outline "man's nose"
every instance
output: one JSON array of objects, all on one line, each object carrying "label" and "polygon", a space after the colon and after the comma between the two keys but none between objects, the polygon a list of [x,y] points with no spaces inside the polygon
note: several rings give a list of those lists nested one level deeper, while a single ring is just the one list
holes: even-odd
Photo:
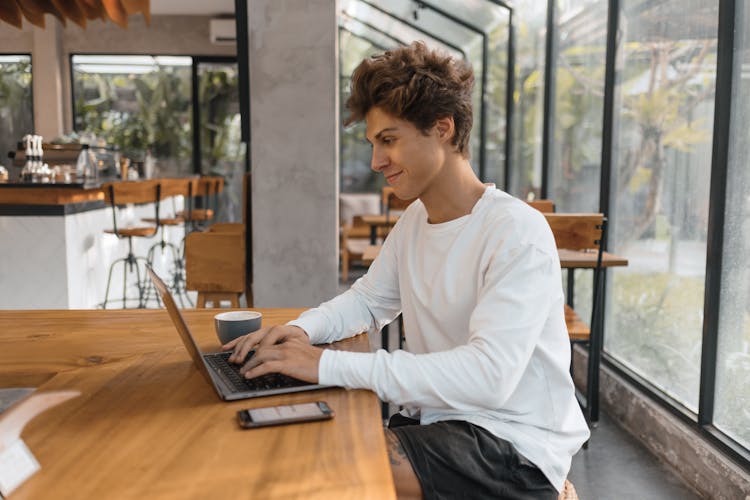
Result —
[{"label": "man's nose", "polygon": [[371,169],[376,172],[380,172],[384,167],[388,165],[389,161],[387,155],[382,152],[379,148],[373,148],[372,154],[371,165]]}]

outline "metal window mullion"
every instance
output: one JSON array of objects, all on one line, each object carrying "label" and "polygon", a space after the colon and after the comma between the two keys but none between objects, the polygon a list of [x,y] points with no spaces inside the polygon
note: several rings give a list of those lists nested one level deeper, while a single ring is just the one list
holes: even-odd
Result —
[{"label": "metal window mullion", "polygon": [[[611,183],[613,164],[613,156],[615,147],[614,138],[614,100],[617,81],[616,66],[617,59],[620,0],[609,0],[608,5],[607,35],[605,65],[605,71],[602,126],[602,138],[600,176],[599,211],[608,217],[611,209],[610,203]],[[607,242],[605,241],[605,252]]]},{"label": "metal window mullion", "polygon": [[[608,5],[606,51],[605,62],[605,84],[603,104],[602,135],[599,208],[607,221],[609,219],[612,163],[614,147],[614,101],[616,82],[616,67],[618,43],[619,15],[620,0],[609,0]],[[601,356],[604,349],[607,294],[607,283],[608,273],[606,268],[601,271],[599,285],[601,292],[596,317],[592,317],[592,327],[599,331],[599,339],[596,356]],[[605,234],[601,246],[604,251],[608,249],[609,234]],[[549,169],[549,163],[543,163],[544,168]],[[543,189],[543,197],[547,191]],[[609,230],[613,227],[610,223]],[[595,420],[599,420],[597,414]]]},{"label": "metal window mullion", "polygon": [[555,86],[555,82],[553,76],[553,71],[555,64],[556,43],[554,38],[557,31],[555,27],[556,0],[547,0],[547,12],[545,46],[545,67],[544,86],[543,109],[542,142],[541,198],[548,198],[549,182],[549,177],[550,151],[552,144],[553,106]]},{"label": "metal window mullion", "polygon": [[734,47],[735,15],[736,7],[735,0],[719,0],[717,60],[710,189],[704,298],[704,316],[702,338],[699,401],[698,424],[704,427],[713,423],[717,363],[721,286],[727,179],[730,141],[730,128],[733,84],[739,85],[739,81],[734,82],[733,65]]},{"label": "metal window mullion", "polygon": [[[247,0],[235,0],[236,42],[236,46],[238,70],[238,85],[239,103],[241,122],[241,141],[246,144],[245,157],[245,172],[250,173],[250,103],[249,70],[248,25]],[[250,205],[251,192],[247,195],[248,210]],[[248,227],[248,243],[250,243],[250,235],[251,233]],[[249,267],[247,271],[251,277],[252,269]],[[253,248],[249,246],[246,248]]]},{"label": "metal window mullion", "polygon": [[506,129],[505,152],[505,162],[503,180],[503,188],[506,192],[510,190],[510,178],[511,158],[513,151],[513,130],[514,108],[515,76],[515,41],[514,18],[514,11],[509,8],[509,19],[507,72],[506,95]]},{"label": "metal window mullion", "polygon": [[[69,75],[71,99],[71,117],[72,125],[71,130],[78,133],[76,122],[76,109],[75,86],[75,76],[74,71],[73,60],[74,54],[70,53],[68,56],[69,68]],[[33,103],[33,60],[31,61],[32,67],[32,105]],[[33,107],[32,109],[32,117],[33,115]],[[117,167],[119,171],[119,164]]]},{"label": "metal window mullion", "polygon": [[201,153],[200,114],[198,66],[198,58],[193,55],[191,67],[191,87],[192,122],[192,134],[193,150],[192,154],[193,162],[193,173],[197,174],[201,174]]},{"label": "metal window mullion", "polygon": [[486,92],[488,79],[489,53],[489,44],[487,35],[482,35],[482,74],[480,92],[480,137],[479,160],[479,177],[483,182],[486,181],[486,158],[487,126],[487,96]]}]

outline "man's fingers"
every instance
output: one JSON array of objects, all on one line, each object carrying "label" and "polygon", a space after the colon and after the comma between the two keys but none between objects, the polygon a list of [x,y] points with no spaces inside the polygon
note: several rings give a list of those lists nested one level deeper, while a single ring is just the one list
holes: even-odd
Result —
[{"label": "man's fingers", "polygon": [[280,373],[284,362],[278,361],[267,361],[257,366],[252,369],[245,372],[244,375],[245,378],[249,379],[264,375],[271,373]]},{"label": "man's fingers", "polygon": [[222,346],[222,349],[226,351],[227,350],[233,349],[244,337],[243,335],[242,337],[238,337],[227,343]]},{"label": "man's fingers", "polygon": [[270,328],[263,328],[255,332],[251,333],[234,340],[238,341],[234,345],[234,351],[229,360],[230,362],[239,363],[243,361],[247,355],[256,345],[263,336],[267,334]]},{"label": "man's fingers", "polygon": [[277,326],[273,326],[270,330],[259,342],[259,346],[269,346],[277,344],[285,340],[288,334],[283,327]]},{"label": "man's fingers", "polygon": [[281,346],[273,346],[265,347],[256,351],[252,358],[245,363],[240,369],[240,373],[251,379],[251,376],[248,376],[248,372],[252,372],[253,370],[261,365],[274,361],[279,360],[283,358]]}]

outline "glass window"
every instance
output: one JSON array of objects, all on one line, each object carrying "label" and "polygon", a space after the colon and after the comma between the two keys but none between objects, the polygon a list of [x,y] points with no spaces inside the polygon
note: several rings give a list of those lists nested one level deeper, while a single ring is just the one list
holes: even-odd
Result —
[{"label": "glass window", "polygon": [[197,70],[198,76],[198,84],[200,132],[201,174],[222,176],[225,180],[225,188],[219,197],[217,220],[231,222],[242,221],[242,212],[243,179],[245,168],[245,152],[242,148],[241,135],[241,120],[239,108],[238,77],[238,66],[236,62],[213,62],[199,61]]},{"label": "glass window", "polygon": [[368,192],[379,192],[384,184],[383,177],[370,169],[371,150],[365,138],[365,126],[363,122],[355,123],[348,127],[342,126],[349,113],[346,107],[346,101],[350,94],[350,77],[357,65],[366,57],[383,51],[384,47],[375,44],[363,35],[356,35],[340,27],[339,31],[340,43],[340,62],[339,66],[340,74],[340,98],[341,130],[340,134],[341,142],[340,148],[341,180],[340,191],[345,193]]},{"label": "glass window", "polygon": [[10,151],[15,151],[17,144],[24,135],[34,132],[32,100],[32,84],[31,57],[27,55],[0,55],[0,163],[7,166],[11,163],[7,155]]},{"label": "glass window", "polygon": [[697,411],[699,388],[707,224],[710,178],[716,59],[718,0],[674,0],[654,2],[625,0],[621,3],[620,28],[622,33],[615,110],[617,148],[612,176],[612,207],[609,230],[609,249],[629,258],[629,268],[612,270],[608,293],[608,320],[605,342],[606,351],[691,410]]},{"label": "glass window", "polygon": [[546,21],[546,3],[533,0],[521,0],[515,2],[514,23],[516,34],[516,50],[515,69],[513,142],[510,178],[510,185],[506,188],[509,193],[524,199],[531,193],[539,197],[541,186],[541,139],[543,116],[543,94]]},{"label": "glass window", "polygon": [[606,58],[607,0],[588,0],[573,3],[563,2],[557,10],[556,31],[558,57],[555,61],[554,138],[551,157],[549,197],[553,199],[559,212],[599,212],[600,170],[605,66]]},{"label": "glass window", "polygon": [[[387,48],[402,44],[408,44],[416,40],[424,41],[430,48],[441,50],[458,59],[466,59],[474,69],[475,81],[472,98],[474,109],[474,121],[469,145],[472,166],[478,173],[480,154],[480,116],[482,68],[482,37],[480,33],[464,26],[426,5],[405,3],[398,0],[383,0],[375,3],[357,0],[342,0],[339,5],[339,25],[347,28],[340,42],[342,84],[348,89],[348,78],[361,59],[376,52],[382,52],[383,48],[375,46],[372,42],[382,40],[384,34],[393,40],[385,44]],[[380,186],[370,174],[365,174],[355,143],[347,137],[360,135],[364,141],[364,126],[356,125],[342,132],[342,192],[380,191]],[[352,68],[344,68],[344,58],[349,59],[355,52],[350,50],[346,44],[354,46],[364,44],[372,48],[372,52],[364,51],[361,58],[352,60]],[[367,24],[372,30],[366,36],[357,28]],[[342,111],[346,117],[344,89],[342,85]],[[369,170],[370,158],[369,145],[365,163]],[[496,16],[492,15],[484,18],[493,21]],[[374,27],[379,33],[372,33]],[[503,54],[499,58],[508,59]],[[353,158],[349,153],[357,153]],[[358,42],[351,41],[360,38]],[[398,40],[394,45],[393,39]]]},{"label": "glass window", "polygon": [[510,12],[505,8],[497,7],[495,17],[495,25],[488,33],[488,65],[486,99],[487,125],[485,151],[486,158],[485,177],[482,181],[495,183],[499,188],[504,188],[505,154],[507,115],[508,50],[508,41],[510,17]]},{"label": "glass window", "polygon": [[[746,447],[750,449],[750,259],[750,170],[747,165],[750,154],[750,10],[745,5],[744,14],[739,12],[736,20],[734,67],[735,86],[732,105],[728,174],[724,232],[724,239],[718,355],[714,417],[716,426]],[[738,2],[738,12],[743,2]]]},{"label": "glass window", "polygon": [[124,155],[135,161],[142,161],[149,148],[157,160],[157,170],[160,175],[175,175],[192,173],[192,102],[191,57],[88,55],[73,55],[72,60],[75,129],[79,133],[90,133],[106,140],[108,144],[118,146]]}]

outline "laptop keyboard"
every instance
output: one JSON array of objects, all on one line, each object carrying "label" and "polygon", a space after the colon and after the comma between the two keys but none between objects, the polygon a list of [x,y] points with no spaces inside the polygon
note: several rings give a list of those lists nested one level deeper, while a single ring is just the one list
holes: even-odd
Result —
[{"label": "laptop keyboard", "polygon": [[237,365],[228,361],[231,352],[219,353],[204,356],[205,360],[217,371],[221,373],[237,392],[243,392],[264,390],[286,388],[311,384],[282,374],[276,373],[268,374],[250,379],[246,379],[239,371],[241,365]]}]

